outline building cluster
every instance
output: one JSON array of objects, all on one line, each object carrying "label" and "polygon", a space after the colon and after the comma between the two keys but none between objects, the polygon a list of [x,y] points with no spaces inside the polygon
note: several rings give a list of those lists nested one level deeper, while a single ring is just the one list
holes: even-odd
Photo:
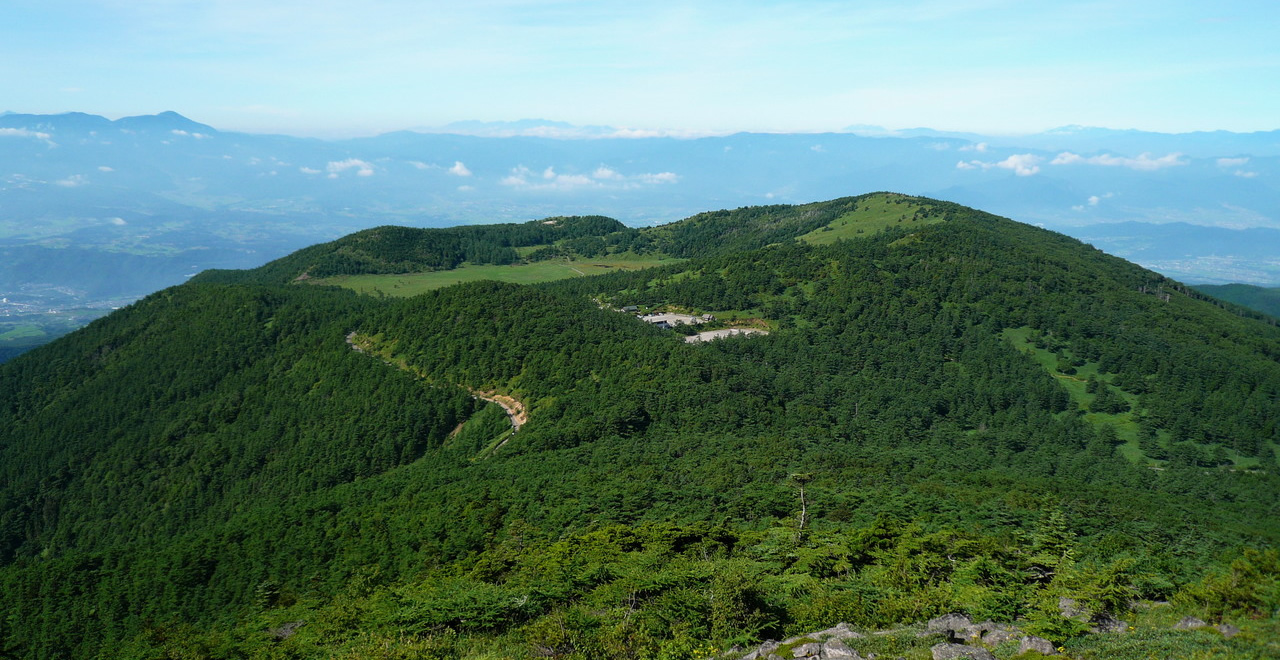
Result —
[{"label": "building cluster", "polygon": [[705,314],[698,316],[685,314],[669,313],[655,313],[637,316],[641,320],[653,324],[659,328],[670,329],[679,325],[696,325],[713,321],[714,317],[710,314]]}]

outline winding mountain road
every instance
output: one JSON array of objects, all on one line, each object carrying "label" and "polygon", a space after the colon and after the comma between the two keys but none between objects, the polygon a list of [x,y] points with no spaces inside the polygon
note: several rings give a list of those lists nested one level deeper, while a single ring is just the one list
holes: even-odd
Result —
[{"label": "winding mountain road", "polygon": [[[523,403],[510,395],[500,394],[495,391],[482,391],[459,384],[458,387],[465,389],[475,398],[496,404],[503,408],[510,421],[513,433],[528,421],[528,413]],[[362,353],[369,353],[358,341],[359,336],[357,332],[353,331],[346,336],[346,342],[354,351]],[[383,359],[384,363],[408,371],[412,371],[405,366],[396,364],[389,360]],[[501,447],[509,438],[509,436],[493,449]]]}]

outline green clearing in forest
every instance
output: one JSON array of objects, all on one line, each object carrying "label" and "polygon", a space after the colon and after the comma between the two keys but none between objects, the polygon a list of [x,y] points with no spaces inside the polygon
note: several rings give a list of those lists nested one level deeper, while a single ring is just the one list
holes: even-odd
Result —
[{"label": "green clearing in forest", "polygon": [[493,280],[521,284],[530,284],[611,272],[615,270],[636,270],[678,263],[684,259],[662,256],[622,254],[595,258],[555,259],[524,264],[506,265],[475,265],[469,264],[450,270],[403,274],[339,276],[308,280],[310,284],[336,285],[364,294],[409,297],[433,290],[466,282]]},{"label": "green clearing in forest", "polygon": [[[1098,371],[1098,363],[1087,362],[1075,367],[1076,374],[1065,374],[1057,371],[1058,355],[1054,352],[1038,347],[1028,339],[1034,331],[1028,327],[1005,329],[1003,335],[1014,347],[1030,356],[1064,387],[1075,404],[1083,411],[1087,411],[1097,395],[1085,391],[1091,376],[1105,383],[1110,383],[1111,377]],[[1138,442],[1138,425],[1132,412],[1113,414],[1094,412],[1085,412],[1083,417],[1097,428],[1107,423],[1114,428],[1120,440],[1125,442],[1118,447],[1119,452],[1131,461],[1138,462],[1148,460],[1140,449]],[[1114,392],[1123,397],[1133,411],[1138,409],[1138,396],[1112,386]],[[1075,358],[1069,349],[1063,349],[1062,353],[1068,359]]]},{"label": "green clearing in forest", "polygon": [[[1003,335],[1016,349],[1029,355],[1063,386],[1083,414],[1084,419],[1099,428],[1104,425],[1112,426],[1123,443],[1116,448],[1123,456],[1136,463],[1149,462],[1164,463],[1147,457],[1141,449],[1138,440],[1138,420],[1134,413],[1140,411],[1138,396],[1111,385],[1112,375],[1099,372],[1097,362],[1084,362],[1075,368],[1075,374],[1066,374],[1058,371],[1058,353],[1038,347],[1028,339],[1035,332],[1031,327],[1005,329]],[[1089,377],[1096,377],[1099,381],[1106,383],[1130,405],[1131,412],[1112,414],[1088,411],[1097,395],[1086,392]],[[1235,468],[1255,468],[1259,462],[1256,457],[1243,456],[1229,447],[1225,449]],[[1066,359],[1071,360],[1075,357],[1070,349],[1064,348],[1061,352]],[[1160,431],[1161,442],[1167,445],[1170,439],[1167,432]],[[1204,448],[1210,445],[1200,445]]]},{"label": "green clearing in forest", "polygon": [[[39,327],[34,325],[18,325],[0,333],[0,342],[13,343],[23,343],[23,340],[31,340],[45,337],[46,333]],[[1,325],[0,330],[5,330]]]},{"label": "green clearing in forest", "polygon": [[919,217],[916,212],[923,208],[906,195],[883,194],[859,201],[857,210],[845,214],[825,226],[799,237],[798,240],[817,245],[827,245],[843,239],[864,238],[891,227],[910,226],[921,226],[943,221],[942,216],[928,217]]}]

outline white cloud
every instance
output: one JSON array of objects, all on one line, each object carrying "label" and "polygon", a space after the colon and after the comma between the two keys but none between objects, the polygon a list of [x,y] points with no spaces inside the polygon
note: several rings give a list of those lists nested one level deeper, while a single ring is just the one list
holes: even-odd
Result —
[{"label": "white cloud", "polygon": [[78,187],[84,185],[89,181],[83,175],[77,174],[64,179],[59,180],[55,182],[56,185],[64,187]]},{"label": "white cloud", "polygon": [[101,172],[107,173],[115,171],[113,170],[115,169],[109,166],[99,166],[97,169]]},{"label": "white cloud", "polygon": [[1096,195],[1090,196],[1087,201],[1089,206],[1097,206],[1102,200],[1107,199],[1114,197],[1114,193],[1109,192],[1100,196]]},{"label": "white cloud", "polygon": [[432,167],[427,164],[420,161],[409,161],[409,164],[420,170],[426,170]]},{"label": "white cloud", "polygon": [[299,168],[302,173],[310,175],[319,174],[321,173],[321,170],[314,169],[310,168],[304,166]]},{"label": "white cloud", "polygon": [[369,163],[360,159],[352,158],[341,161],[332,161],[327,164],[326,169],[329,173],[329,178],[338,178],[339,174],[348,170],[355,169],[357,176],[365,177],[372,176],[374,172],[373,166]]},{"label": "white cloud", "polygon": [[1017,176],[1032,176],[1040,171],[1039,163],[1043,161],[1042,157],[1032,154],[1014,154],[999,162],[988,162],[976,160],[958,162],[956,166],[959,169],[969,170],[980,169],[984,170],[996,168],[1013,170]]},{"label": "white cloud", "polygon": [[461,192],[466,192],[473,191],[474,187],[467,185],[461,185],[463,186],[458,186],[457,190]]},{"label": "white cloud", "polygon": [[607,180],[620,180],[624,178],[619,172],[608,167],[602,165],[593,172],[592,177],[596,179]]},{"label": "white cloud", "polygon": [[448,173],[462,177],[467,177],[472,176],[472,172],[460,161],[455,161],[454,165],[448,169]]},{"label": "white cloud", "polygon": [[1247,157],[1240,157],[1236,158],[1218,158],[1216,162],[1219,167],[1226,168],[1231,168],[1240,167],[1248,163],[1250,159]]},{"label": "white cloud", "polygon": [[33,138],[46,141],[50,139],[51,135],[47,133],[33,131],[23,128],[0,128],[0,137],[22,137]]},{"label": "white cloud", "polygon": [[501,185],[516,187],[525,187],[530,185],[527,178],[531,171],[523,165],[513,168],[510,175],[500,180]]},{"label": "white cloud", "polygon": [[50,147],[57,146],[51,139],[51,134],[43,132],[33,131],[23,128],[0,128],[0,138],[6,137],[25,138],[29,138],[39,140],[47,143]]},{"label": "white cloud", "polygon": [[672,172],[662,172],[654,174],[645,174],[639,175],[640,180],[646,183],[655,184],[677,183],[679,178],[678,175]]},{"label": "white cloud", "polygon": [[122,218],[118,217],[114,217],[109,219],[112,224],[118,226],[123,226],[128,223]]},{"label": "white cloud", "polygon": [[559,175],[555,177],[556,184],[562,186],[575,187],[596,185],[596,182],[586,175],[574,174],[576,175]]},{"label": "white cloud", "polygon": [[822,153],[825,152],[824,147],[820,144],[814,145],[810,147],[811,150],[818,153]]},{"label": "white cloud", "polygon": [[1251,171],[1237,170],[1234,174],[1234,176],[1245,178],[1253,178],[1259,175],[1257,172]]},{"label": "white cloud", "polygon": [[1080,156],[1071,152],[1062,152],[1050,162],[1050,165],[1070,165],[1081,164],[1102,166],[1121,167],[1142,171],[1152,171],[1169,167],[1179,166],[1188,164],[1181,153],[1171,153],[1155,159],[1148,153],[1144,153],[1135,158],[1118,156],[1107,154],[1089,157]]},{"label": "white cloud", "polygon": [[979,143],[968,145],[963,146],[958,149],[961,151],[967,151],[986,152],[988,148],[988,144],[984,142],[979,142]]},{"label": "white cloud", "polygon": [[1031,154],[1018,154],[1010,156],[1004,160],[996,163],[996,167],[1013,170],[1017,176],[1028,176],[1036,174],[1040,171],[1038,164],[1043,160],[1041,157]]},{"label": "white cloud", "polygon": [[198,140],[203,139],[207,139],[212,136],[200,133],[190,133],[186,131],[178,129],[174,129],[170,131],[172,134],[180,136],[186,136],[194,138]]},{"label": "white cloud", "polygon": [[671,172],[649,173],[626,175],[605,165],[598,166],[591,175],[577,174],[561,174],[556,172],[553,167],[548,167],[538,174],[522,165],[512,169],[510,175],[500,180],[501,185],[528,190],[552,190],[567,191],[587,189],[633,189],[645,185],[657,185],[674,183],[679,180],[678,175]]}]

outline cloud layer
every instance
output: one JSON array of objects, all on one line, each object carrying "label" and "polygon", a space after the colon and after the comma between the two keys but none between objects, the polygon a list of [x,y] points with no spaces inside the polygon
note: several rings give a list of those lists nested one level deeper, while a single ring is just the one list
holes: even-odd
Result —
[{"label": "cloud layer", "polygon": [[1118,156],[1107,154],[1089,157],[1080,156],[1071,152],[1062,152],[1049,163],[1053,165],[1076,165],[1081,164],[1114,167],[1122,167],[1142,171],[1152,171],[1171,167],[1187,165],[1189,161],[1185,160],[1182,153],[1171,153],[1155,159],[1148,153],[1144,153],[1135,158]]},{"label": "cloud layer", "polygon": [[372,165],[366,161],[354,158],[350,158],[342,161],[332,161],[327,164],[326,169],[329,178],[336,179],[342,173],[349,170],[355,169],[357,176],[368,177],[374,175],[374,169]]},{"label": "cloud layer", "polygon": [[[1051,166],[1065,166],[1084,165],[1108,167],[1121,167],[1138,171],[1152,171],[1186,165],[1190,162],[1180,153],[1172,153],[1159,157],[1153,157],[1148,152],[1135,157],[1129,157],[1106,154],[1085,157],[1071,152],[1062,152],[1047,163]],[[957,162],[956,168],[964,170],[988,170],[994,168],[1013,170],[1017,176],[1030,176],[1039,173],[1046,158],[1035,154],[1013,154],[1001,161],[992,161],[970,160]],[[1249,159],[1224,159],[1218,159],[1219,166],[1228,167],[1232,164],[1242,164]]]},{"label": "cloud layer", "polygon": [[1013,170],[1017,176],[1030,176],[1036,174],[1040,171],[1039,164],[1044,161],[1043,157],[1028,153],[1012,155],[999,162],[988,162],[976,160],[958,162],[956,166],[959,169],[964,169],[968,170],[979,169],[985,170],[995,168]]},{"label": "cloud layer", "polygon": [[538,173],[525,166],[521,165],[512,169],[510,174],[500,181],[501,185],[523,190],[567,191],[597,189],[633,189],[648,185],[673,184],[679,182],[679,176],[672,172],[648,173],[625,175],[615,169],[602,165],[596,168],[590,175],[557,173],[552,166]]}]

